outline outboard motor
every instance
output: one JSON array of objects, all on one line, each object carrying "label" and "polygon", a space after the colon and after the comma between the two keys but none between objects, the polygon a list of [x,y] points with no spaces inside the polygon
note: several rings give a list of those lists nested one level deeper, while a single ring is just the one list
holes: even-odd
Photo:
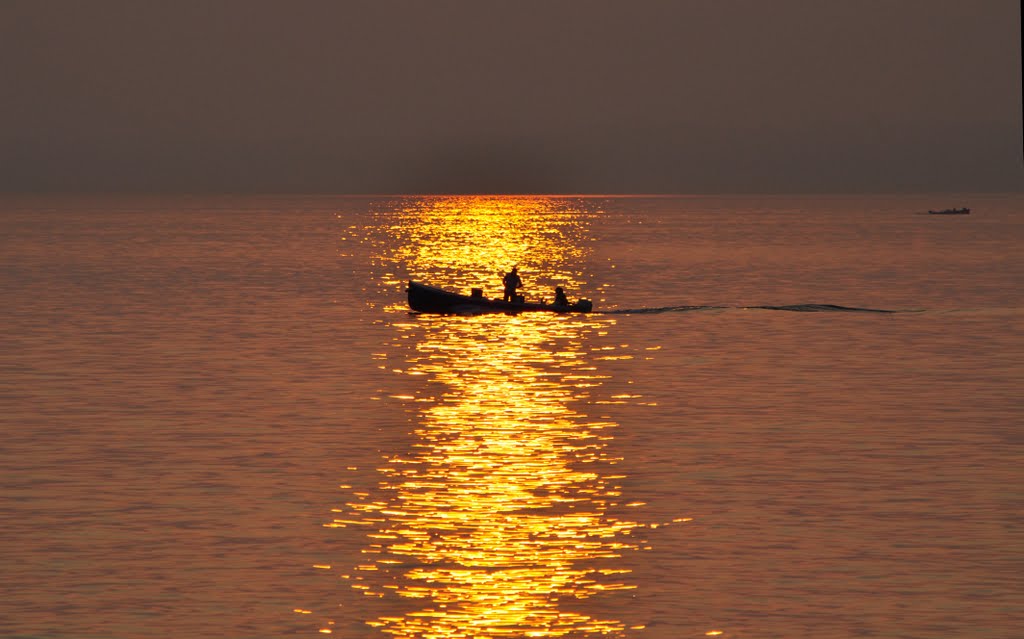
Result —
[{"label": "outboard motor", "polygon": [[576,309],[582,312],[591,312],[593,307],[592,301],[584,299],[580,299],[573,305]]}]

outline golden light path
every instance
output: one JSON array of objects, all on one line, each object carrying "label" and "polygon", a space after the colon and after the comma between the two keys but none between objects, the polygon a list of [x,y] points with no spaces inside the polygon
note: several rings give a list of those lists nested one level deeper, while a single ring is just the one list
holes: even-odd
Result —
[{"label": "golden light path", "polygon": [[[367,623],[396,638],[557,637],[591,635],[622,636],[626,629],[622,622],[585,612],[581,602],[601,593],[633,589],[619,558],[639,546],[630,534],[640,525],[609,514],[620,502],[616,459],[607,451],[615,425],[580,413],[601,377],[588,350],[587,337],[606,333],[613,320],[595,316],[528,314],[519,316],[421,317],[395,322],[396,349],[403,350],[400,372],[424,380],[410,400],[416,409],[414,448],[393,457],[383,466],[380,499],[365,494],[349,503],[332,525],[362,524],[370,529],[366,558],[352,583],[368,597],[397,597],[396,613],[370,618]],[[572,201],[522,198],[439,198],[407,201],[386,235],[392,250],[380,252],[381,260],[409,277],[453,289],[484,288],[488,296],[499,294],[498,270],[519,264],[531,297],[538,296],[536,283],[560,284],[578,294],[587,276],[574,265],[583,263],[588,212],[573,208]]]}]

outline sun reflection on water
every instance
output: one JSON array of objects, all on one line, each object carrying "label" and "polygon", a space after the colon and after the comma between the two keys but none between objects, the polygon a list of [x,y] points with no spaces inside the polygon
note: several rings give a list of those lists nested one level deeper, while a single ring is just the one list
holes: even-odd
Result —
[{"label": "sun reflection on water", "polygon": [[[394,611],[366,621],[394,637],[557,637],[593,634],[623,635],[624,623],[585,612],[579,603],[598,594],[634,589],[619,558],[639,547],[631,534],[640,525],[612,514],[621,501],[615,457],[608,450],[616,424],[583,414],[592,391],[603,379],[588,350],[587,338],[607,331],[615,320],[600,317],[531,314],[454,317],[423,316],[392,324],[404,349],[402,374],[418,376],[426,382],[422,394],[410,397],[416,414],[413,448],[388,458],[377,498],[360,493],[334,521],[335,526],[359,524],[368,528],[367,560],[358,566],[354,586],[367,596],[395,599]],[[407,202],[387,231],[393,247],[379,257],[409,277],[450,288],[495,288],[496,270],[516,263],[537,282],[557,282],[574,291],[588,283],[580,267],[586,256],[585,233],[588,213],[559,200],[516,198],[439,198]]]},{"label": "sun reflection on water", "polygon": [[585,208],[586,201],[556,198],[501,197],[447,197],[400,201],[384,222],[387,234],[380,246],[381,252],[377,257],[386,272],[381,282],[386,285],[404,285],[404,277],[466,292],[472,288],[481,288],[488,297],[500,294],[500,273],[518,264],[526,282],[526,294],[534,300],[546,296],[551,301],[554,285],[562,286],[569,292],[583,293],[582,286],[588,283],[598,292],[603,288],[591,282],[583,269],[591,240],[586,233],[586,225],[597,213]]}]

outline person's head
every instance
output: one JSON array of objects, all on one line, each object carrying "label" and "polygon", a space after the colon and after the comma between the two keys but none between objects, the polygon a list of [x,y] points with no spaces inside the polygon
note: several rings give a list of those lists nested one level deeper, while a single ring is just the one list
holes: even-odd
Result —
[{"label": "person's head", "polygon": [[563,288],[559,286],[556,286],[555,291],[557,293],[563,293]]}]

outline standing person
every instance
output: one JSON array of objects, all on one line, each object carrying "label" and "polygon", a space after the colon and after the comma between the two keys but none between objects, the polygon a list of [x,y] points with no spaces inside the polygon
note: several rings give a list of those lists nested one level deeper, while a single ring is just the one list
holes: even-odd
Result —
[{"label": "standing person", "polygon": [[504,292],[503,301],[507,302],[514,301],[516,297],[516,289],[522,287],[522,281],[517,272],[518,267],[514,266],[510,272],[505,274],[503,278]]}]

